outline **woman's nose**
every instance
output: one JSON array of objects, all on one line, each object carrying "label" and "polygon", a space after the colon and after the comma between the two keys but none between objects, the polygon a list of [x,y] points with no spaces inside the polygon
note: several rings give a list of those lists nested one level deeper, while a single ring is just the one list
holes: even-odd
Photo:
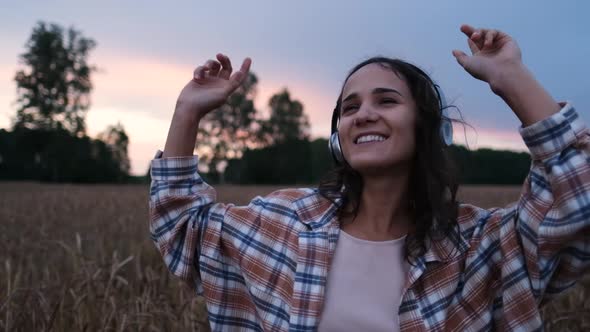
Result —
[{"label": "woman's nose", "polygon": [[363,104],[355,115],[356,115],[355,119],[354,119],[353,123],[357,125],[362,125],[368,122],[374,122],[378,119],[378,115],[376,113],[370,105]]}]

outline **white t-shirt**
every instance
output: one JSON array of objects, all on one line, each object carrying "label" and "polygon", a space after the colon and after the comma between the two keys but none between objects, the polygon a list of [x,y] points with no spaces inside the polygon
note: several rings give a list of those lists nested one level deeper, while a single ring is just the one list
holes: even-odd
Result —
[{"label": "white t-shirt", "polygon": [[398,311],[409,266],[404,257],[404,248],[405,236],[397,239],[385,241],[369,241],[353,237],[341,230],[334,255],[328,275],[323,308],[318,329],[319,332],[346,331],[399,331],[399,320]]}]

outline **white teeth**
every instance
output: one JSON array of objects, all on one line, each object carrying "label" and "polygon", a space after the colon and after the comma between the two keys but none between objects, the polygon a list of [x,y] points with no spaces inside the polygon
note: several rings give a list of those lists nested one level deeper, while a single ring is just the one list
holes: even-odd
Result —
[{"label": "white teeth", "polygon": [[360,137],[356,140],[356,144],[371,142],[376,141],[384,141],[386,138],[382,136],[378,135],[366,135]]}]

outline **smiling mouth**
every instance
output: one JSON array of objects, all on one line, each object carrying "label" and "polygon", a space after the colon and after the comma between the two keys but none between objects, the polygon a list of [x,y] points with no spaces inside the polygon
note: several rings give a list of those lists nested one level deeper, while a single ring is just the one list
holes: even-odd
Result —
[{"label": "smiling mouth", "polygon": [[355,144],[357,144],[357,145],[370,143],[381,142],[389,138],[381,135],[363,135],[365,136],[361,136],[355,140]]}]

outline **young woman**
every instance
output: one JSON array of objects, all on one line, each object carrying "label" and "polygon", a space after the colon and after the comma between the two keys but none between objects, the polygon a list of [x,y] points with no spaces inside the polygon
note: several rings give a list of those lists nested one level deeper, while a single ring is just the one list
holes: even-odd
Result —
[{"label": "young woman", "polygon": [[457,187],[448,162],[445,137],[439,133],[447,120],[437,89],[425,73],[404,61],[374,57],[354,68],[345,81],[335,108],[336,134],[340,148],[331,146],[339,163],[332,177],[315,189],[286,189],[253,199],[248,206],[215,203],[215,192],[197,173],[198,158],[193,153],[199,119],[222,104],[246,77],[252,61],[245,59],[240,70],[233,74],[230,59],[221,54],[197,68],[178,98],[164,151],[158,151],[151,165],[150,215],[152,236],[171,272],[195,287],[206,299],[212,330],[298,331],[499,330],[535,330],[543,327],[538,306],[575,283],[590,267],[590,133],[571,104],[555,102],[522,63],[520,51],[514,39],[501,31],[461,26],[473,55],[452,51],[460,65],[471,75],[490,84],[491,90],[506,101],[523,125],[518,129],[531,153],[532,165],[518,202],[504,208],[484,209],[456,202]]}]

